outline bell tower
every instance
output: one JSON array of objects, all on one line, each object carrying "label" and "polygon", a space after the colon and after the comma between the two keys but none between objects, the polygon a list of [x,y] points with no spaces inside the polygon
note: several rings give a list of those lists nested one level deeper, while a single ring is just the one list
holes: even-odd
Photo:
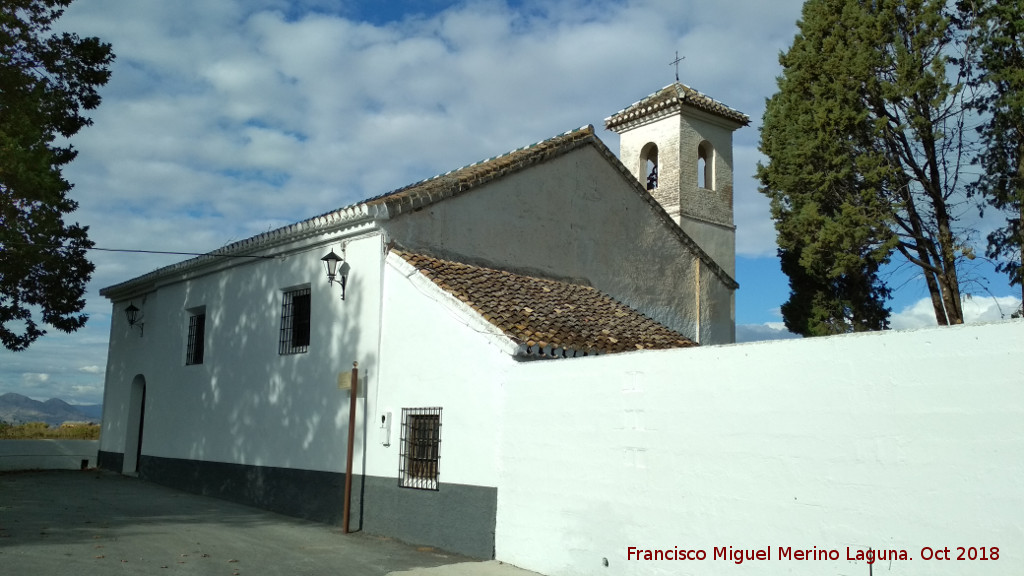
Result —
[{"label": "bell tower", "polygon": [[620,159],[687,234],[731,276],[735,278],[735,227],[733,219],[733,179],[732,132],[750,123],[749,117],[685,85],[676,82],[641,100],[606,119],[604,126],[620,135]]}]

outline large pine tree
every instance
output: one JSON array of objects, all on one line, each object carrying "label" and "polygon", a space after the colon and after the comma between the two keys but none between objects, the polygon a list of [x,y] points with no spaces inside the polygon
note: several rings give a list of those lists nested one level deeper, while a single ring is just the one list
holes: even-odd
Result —
[{"label": "large pine tree", "polygon": [[878,271],[895,253],[917,266],[930,292],[938,324],[962,323],[957,261],[965,247],[955,228],[955,205],[965,199],[959,167],[966,158],[963,121],[969,104],[950,57],[964,43],[946,12],[945,2],[932,0],[807,0],[792,47],[779,58],[784,70],[778,81],[779,91],[767,101],[760,146],[768,161],[757,168],[762,192],[770,198],[784,271],[790,276],[791,295],[782,310],[788,329],[807,336],[886,328],[889,312],[885,305],[889,292]]}]

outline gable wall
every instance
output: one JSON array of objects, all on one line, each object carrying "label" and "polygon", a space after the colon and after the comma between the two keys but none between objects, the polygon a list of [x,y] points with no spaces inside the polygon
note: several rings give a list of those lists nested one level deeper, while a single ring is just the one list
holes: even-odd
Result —
[{"label": "gable wall", "polygon": [[[696,280],[695,256],[686,249],[618,171],[597,150],[588,146],[477,188],[465,194],[396,217],[383,224],[391,238],[412,249],[439,250],[482,260],[485,264],[549,277],[588,280],[593,286],[690,337],[696,336],[694,288]],[[701,326],[701,343],[721,343],[733,341],[733,293],[712,275],[710,281],[704,301],[709,321]]]}]

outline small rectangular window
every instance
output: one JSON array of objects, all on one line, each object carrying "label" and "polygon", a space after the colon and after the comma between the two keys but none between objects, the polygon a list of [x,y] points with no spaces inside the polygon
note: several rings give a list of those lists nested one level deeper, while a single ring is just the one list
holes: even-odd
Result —
[{"label": "small rectangular window", "polygon": [[205,310],[197,313],[192,313],[189,317],[189,322],[186,357],[186,365],[191,365],[202,364],[204,360],[205,320]]},{"label": "small rectangular window", "polygon": [[307,353],[310,342],[311,314],[311,297],[309,288],[302,289],[285,292],[282,309],[279,354]]},{"label": "small rectangular window", "polygon": [[441,421],[441,407],[434,408],[403,408],[400,453],[399,486],[410,488],[430,490],[439,490],[439,456]]}]

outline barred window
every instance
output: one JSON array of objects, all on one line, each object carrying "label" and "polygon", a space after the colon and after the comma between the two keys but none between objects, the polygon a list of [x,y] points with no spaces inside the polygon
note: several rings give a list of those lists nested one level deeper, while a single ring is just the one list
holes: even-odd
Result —
[{"label": "barred window", "polygon": [[205,309],[201,311],[192,313],[189,318],[189,322],[186,357],[186,365],[191,365],[202,364],[204,360],[205,318]]},{"label": "barred window", "polygon": [[302,289],[285,292],[282,309],[279,354],[307,353],[310,342],[311,308],[311,297],[309,288]]},{"label": "barred window", "polygon": [[438,491],[440,434],[441,426],[441,407],[432,408],[403,408],[400,454],[399,486],[403,487]]}]

